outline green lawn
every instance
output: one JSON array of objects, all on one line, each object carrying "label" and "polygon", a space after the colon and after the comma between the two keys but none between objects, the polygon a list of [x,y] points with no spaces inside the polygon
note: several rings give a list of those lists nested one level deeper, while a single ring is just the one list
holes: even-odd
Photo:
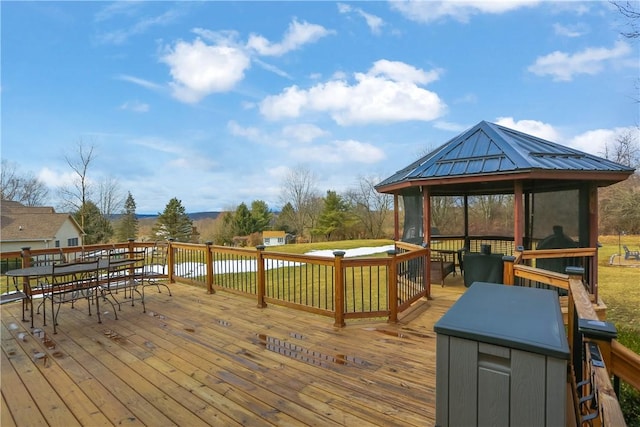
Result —
[{"label": "green lawn", "polygon": [[[599,250],[599,263],[598,267],[599,285],[599,295],[607,306],[607,320],[614,323],[618,330],[618,341],[635,352],[640,354],[640,261],[624,260],[622,245],[627,245],[631,251],[640,249],[640,236],[601,236],[599,240],[602,246]],[[628,426],[640,426],[640,391],[634,389],[623,383],[621,387],[620,403]]]}]

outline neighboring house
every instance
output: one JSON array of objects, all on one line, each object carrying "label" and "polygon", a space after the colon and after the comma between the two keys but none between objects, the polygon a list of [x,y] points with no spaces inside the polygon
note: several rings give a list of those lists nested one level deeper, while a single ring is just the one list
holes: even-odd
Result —
[{"label": "neighboring house", "polygon": [[0,252],[18,251],[25,247],[36,249],[76,246],[81,245],[83,232],[76,220],[68,213],[56,213],[53,207],[33,207],[25,206],[18,202],[2,200],[0,204]]},{"label": "neighboring house", "polygon": [[284,245],[286,242],[286,235],[285,231],[262,231],[263,244],[266,246],[271,246]]}]

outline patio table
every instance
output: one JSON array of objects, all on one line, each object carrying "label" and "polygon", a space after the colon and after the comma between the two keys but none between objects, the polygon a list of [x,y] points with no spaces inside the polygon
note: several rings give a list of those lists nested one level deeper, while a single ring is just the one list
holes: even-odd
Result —
[{"label": "patio table", "polygon": [[[139,260],[131,258],[125,258],[115,261],[104,258],[101,258],[92,263],[69,263],[69,265],[58,266],[54,269],[53,264],[31,266],[6,271],[5,275],[14,279],[23,278],[23,292],[26,296],[29,302],[30,308],[31,328],[34,328],[33,301],[33,296],[30,279],[47,278],[53,281],[54,277],[58,277],[70,275],[79,275],[95,271],[108,270],[115,267],[120,268],[130,265],[134,265]],[[23,308],[23,321],[27,321],[24,317],[24,305]]]}]

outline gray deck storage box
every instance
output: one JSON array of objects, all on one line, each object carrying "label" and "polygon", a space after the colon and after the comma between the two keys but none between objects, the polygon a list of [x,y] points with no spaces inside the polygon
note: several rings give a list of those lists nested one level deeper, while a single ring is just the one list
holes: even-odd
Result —
[{"label": "gray deck storage box", "polygon": [[436,375],[436,425],[441,427],[452,426],[564,426],[566,418],[566,391],[569,351],[557,293],[548,290],[475,282],[434,326],[437,337]]}]

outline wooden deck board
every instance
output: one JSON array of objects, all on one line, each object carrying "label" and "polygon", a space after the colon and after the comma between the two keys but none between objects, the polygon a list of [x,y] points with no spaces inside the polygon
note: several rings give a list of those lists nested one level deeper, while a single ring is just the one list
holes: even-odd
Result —
[{"label": "wooden deck board", "polygon": [[[15,303],[2,306],[2,414],[1,425],[215,425],[291,425],[426,426],[435,423],[435,336],[433,325],[465,290],[457,276],[443,288],[433,286],[433,300],[420,300],[396,325],[374,320],[349,320],[345,328],[333,328],[333,319],[271,304],[265,309],[258,309],[253,299],[222,292],[208,296],[203,289],[181,284],[172,285],[173,298],[166,293],[146,293],[147,314],[139,303],[132,307],[125,300],[116,321],[109,304],[100,304],[103,322],[99,324],[95,315],[88,317],[86,303],[62,307],[57,334],[53,336],[52,325],[42,326],[42,315],[36,315],[36,327],[45,331],[47,340],[30,330],[28,322],[22,322],[21,304]],[[47,360],[33,358],[35,352],[45,352]],[[24,341],[17,338],[21,332],[27,335]]]}]

